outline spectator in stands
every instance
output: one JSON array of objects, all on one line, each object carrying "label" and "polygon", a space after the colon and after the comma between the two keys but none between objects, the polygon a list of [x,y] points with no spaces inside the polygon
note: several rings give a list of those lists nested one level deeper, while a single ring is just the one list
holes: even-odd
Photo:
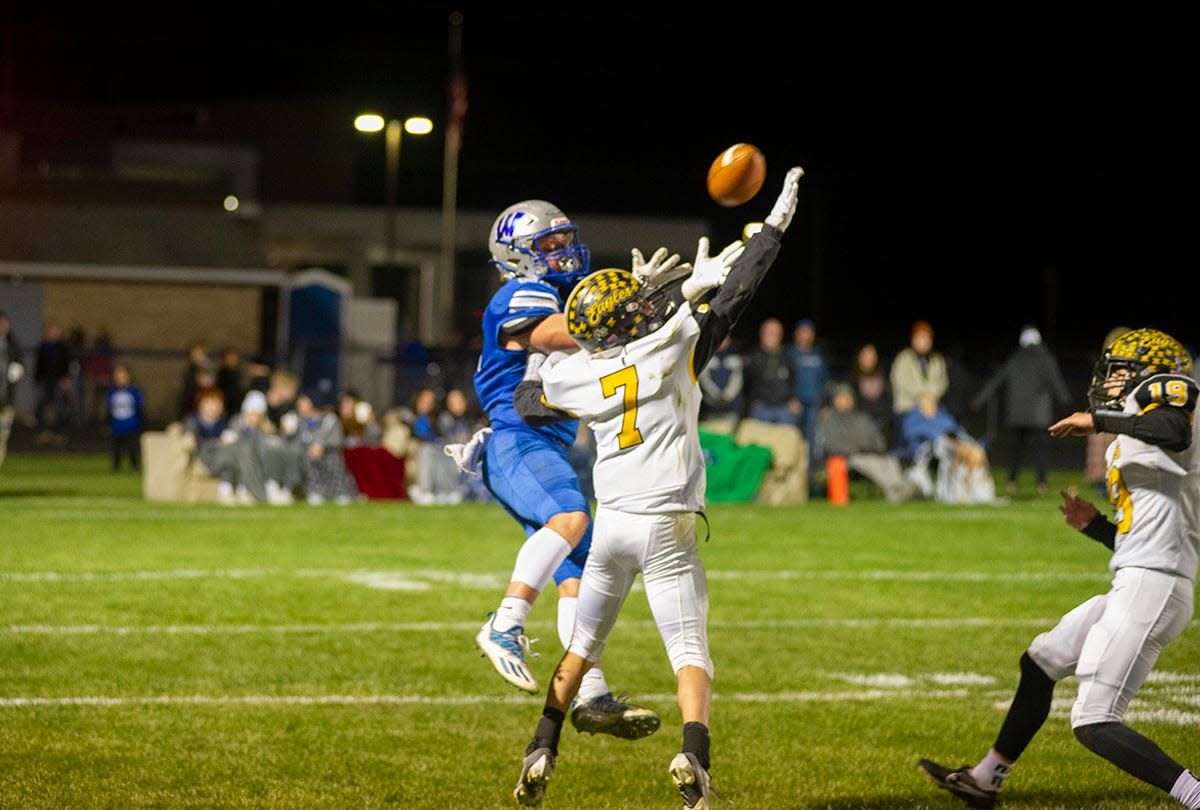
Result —
[{"label": "spectator in stands", "polygon": [[[477,431],[486,426],[487,421],[480,411],[476,399],[463,388],[453,388],[446,393],[444,413],[439,433],[443,438],[443,444],[467,443]],[[459,486],[463,494],[463,500],[487,502],[495,500],[481,476],[468,474],[459,470]],[[586,455],[587,445],[579,446],[580,436],[567,457],[583,464],[587,458],[595,459]],[[577,455],[581,450],[585,455],[581,457]]]},{"label": "spectator in stands", "polygon": [[106,410],[110,432],[113,470],[120,471],[123,459],[128,458],[132,470],[136,472],[141,470],[140,438],[144,427],[144,402],[141,390],[134,382],[129,368],[122,363],[113,367],[113,384],[106,396]]},{"label": "spectator in stands", "polygon": [[898,424],[906,414],[911,413],[922,396],[930,395],[939,406],[949,384],[949,374],[945,359],[934,347],[934,332],[929,322],[920,319],[913,324],[910,336],[910,344],[896,355],[892,362],[889,374],[893,400],[893,415]]},{"label": "spectator in stands", "polygon": [[875,343],[868,342],[861,345],[856,353],[851,371],[850,380],[855,396],[857,408],[868,415],[880,430],[889,448],[893,447],[895,435],[895,423],[890,382],[887,374],[880,363],[880,356]]},{"label": "spectator in stands", "polygon": [[800,403],[799,426],[810,448],[810,463],[816,465],[816,456],[811,454],[815,446],[815,434],[819,411],[824,404],[826,387],[830,379],[830,370],[823,352],[816,344],[816,331],[814,321],[805,317],[796,323],[793,333],[793,343],[787,348],[794,372],[794,398]]},{"label": "spectator in stands", "polygon": [[269,385],[269,381],[272,370],[271,365],[266,358],[261,355],[255,355],[249,359],[245,367],[245,384],[243,394],[251,390],[257,390],[265,393]]},{"label": "spectator in stands", "polygon": [[11,327],[10,319],[4,311],[0,310],[0,413],[13,406],[17,385],[24,376],[24,368],[23,347]]},{"label": "spectator in stands", "polygon": [[295,493],[303,485],[305,449],[297,439],[301,421],[295,407],[299,392],[299,378],[291,372],[276,369],[271,375],[267,391],[263,398],[267,409],[263,419],[256,449],[263,467],[267,502],[273,505],[289,505],[294,503]]},{"label": "spectator in stands", "polygon": [[355,390],[351,389],[341,393],[338,398],[337,411],[342,424],[347,446],[374,445],[382,442],[384,429],[377,416],[371,403],[362,398]]},{"label": "spectator in stands", "polygon": [[71,384],[69,373],[70,358],[61,327],[51,322],[46,327],[36,355],[34,378],[37,387],[35,403],[35,417],[39,443],[65,445],[67,441],[67,433],[71,411]]},{"label": "spectator in stands", "polygon": [[873,481],[881,487],[887,500],[894,502],[910,499],[918,493],[916,485],[906,478],[896,456],[888,452],[888,444],[878,424],[865,412],[857,408],[853,388],[848,383],[836,383],[831,388],[831,406],[822,412],[815,431],[815,457],[822,466],[832,457],[840,456],[845,458],[849,469]]},{"label": "spectator in stands", "polygon": [[261,462],[256,449],[258,431],[265,413],[265,397],[260,391],[246,397],[238,414],[227,419],[223,396],[219,389],[214,388],[200,393],[195,411],[183,419],[183,428],[190,451],[211,474],[220,480],[218,487],[218,502],[223,505],[250,505],[266,501],[265,481]]},{"label": "spectator in stands", "polygon": [[8,440],[15,417],[15,409],[13,405],[16,387],[25,375],[23,351],[19,341],[11,328],[10,320],[4,311],[0,311],[0,464],[6,456]]},{"label": "spectator in stands", "polygon": [[902,460],[911,463],[906,473],[920,489],[922,495],[946,502],[991,502],[994,498],[994,482],[991,476],[986,449],[929,393],[918,396],[917,404],[901,419],[899,435],[899,454]]},{"label": "spectator in stands", "polygon": [[1002,387],[1005,392],[1003,411],[1011,442],[1007,487],[1009,493],[1015,493],[1025,449],[1032,451],[1038,495],[1044,495],[1047,491],[1049,425],[1055,421],[1055,414],[1070,403],[1070,394],[1057,359],[1043,343],[1040,332],[1034,325],[1025,325],[1019,333],[1018,346],[979,390],[971,402],[972,410],[979,411]]},{"label": "spectator in stands", "polygon": [[222,351],[221,362],[216,374],[216,386],[222,391],[227,410],[234,411],[240,409],[241,401],[246,389],[245,372],[243,367],[239,350],[235,346],[227,345]]},{"label": "spectator in stands", "polygon": [[296,439],[303,451],[303,485],[307,502],[312,505],[319,505],[331,500],[340,504],[349,504],[359,496],[357,485],[346,467],[342,452],[345,437],[341,422],[331,403],[325,403],[318,394],[301,394],[296,400],[296,412],[299,421]]},{"label": "spectator in stands", "polygon": [[[252,391],[242,397],[240,410],[229,421],[229,429],[222,437],[222,444],[236,444],[236,452],[232,453],[236,478],[236,503],[247,503],[247,493],[254,503],[271,503],[266,482],[274,480],[276,486],[271,488],[277,493],[278,479],[271,479],[264,460],[271,455],[263,453],[263,442],[275,429],[266,418],[266,395],[261,391]],[[221,389],[214,389],[219,395]],[[277,470],[271,470],[277,475]]]},{"label": "spectator in stands", "polygon": [[85,421],[87,409],[87,400],[86,369],[88,350],[86,334],[81,326],[74,326],[68,333],[65,340],[68,358],[69,398],[69,414],[67,420],[70,427],[81,428]]},{"label": "spectator in stands", "polygon": [[760,323],[759,346],[749,355],[745,371],[745,393],[748,404],[747,417],[760,421],[797,426],[801,407],[800,403],[795,397],[795,374],[789,356],[783,345],[783,325],[777,318],[769,318]]},{"label": "spectator in stands", "polygon": [[289,370],[274,370],[270,375],[266,392],[267,406],[267,417],[270,423],[278,427],[284,414],[294,410],[296,400],[300,392],[300,382],[298,376]]},{"label": "spectator in stands", "polygon": [[733,433],[743,412],[744,362],[730,335],[726,335],[716,352],[700,372],[698,380],[702,395],[700,419],[710,430],[716,429],[720,432]]},{"label": "spectator in stands", "polygon": [[[195,410],[200,392],[198,378],[201,368],[211,369],[211,359],[208,353],[207,344],[201,340],[195,340],[187,346],[187,361],[183,376],[178,410],[179,418],[183,419]],[[215,384],[215,372],[212,384]]]},{"label": "spectator in stands", "polygon": [[[427,387],[419,390],[414,400],[413,438],[420,442],[417,458],[418,462],[416,482],[409,487],[409,497],[416,504],[453,503],[461,502],[464,497],[460,470],[455,462],[443,452],[448,441],[444,432],[449,424],[444,409],[439,403],[435,389]],[[469,432],[462,441],[471,438]]]},{"label": "spectator in stands", "polygon": [[104,410],[108,392],[112,384],[114,356],[112,342],[107,329],[101,328],[95,336],[88,351],[85,373],[87,387],[88,421],[94,424],[102,423],[104,416]]}]

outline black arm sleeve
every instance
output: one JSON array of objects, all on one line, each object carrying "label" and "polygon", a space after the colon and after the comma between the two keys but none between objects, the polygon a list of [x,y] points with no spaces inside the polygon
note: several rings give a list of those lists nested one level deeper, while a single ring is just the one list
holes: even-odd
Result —
[{"label": "black arm sleeve", "polygon": [[770,225],[764,225],[760,231],[750,238],[741,256],[736,260],[724,282],[706,304],[697,304],[694,315],[700,326],[700,332],[693,359],[693,372],[698,376],[745,309],[778,253],[783,232]]},{"label": "black arm sleeve", "polygon": [[1090,538],[1104,545],[1111,550],[1115,550],[1116,525],[1112,523],[1102,515],[1096,515],[1081,531]]},{"label": "black arm sleeve", "polygon": [[543,387],[540,381],[527,379],[519,383],[514,393],[514,407],[521,419],[527,424],[538,427],[576,418],[570,414],[547,405],[543,399]]},{"label": "black arm sleeve", "polygon": [[544,400],[544,389],[539,372],[547,356],[538,352],[530,352],[523,380],[519,383],[514,392],[514,409],[526,424],[537,427],[573,419],[573,415],[552,407]]},{"label": "black arm sleeve", "polygon": [[1179,451],[1189,448],[1192,437],[1192,429],[1186,412],[1179,408],[1167,407],[1159,407],[1134,415],[1118,413],[1111,411],[1094,411],[1092,417],[1097,431],[1128,435],[1152,445],[1172,451]]}]

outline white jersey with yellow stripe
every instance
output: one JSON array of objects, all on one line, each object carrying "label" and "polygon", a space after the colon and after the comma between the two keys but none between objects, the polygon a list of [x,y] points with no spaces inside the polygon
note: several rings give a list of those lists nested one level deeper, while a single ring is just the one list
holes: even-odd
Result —
[{"label": "white jersey with yellow stripe", "polygon": [[[1173,375],[1159,375],[1143,383],[1127,397],[1124,413],[1137,414],[1156,407],[1181,407],[1189,413],[1193,434],[1191,446],[1179,451],[1167,450],[1127,435],[1118,435],[1106,450],[1108,496],[1117,528],[1114,551],[1109,568],[1114,571],[1124,567],[1140,567],[1172,573],[1195,581],[1200,550],[1200,517],[1195,513],[1200,506],[1200,455],[1197,451],[1196,386],[1190,379]],[[1187,396],[1171,398],[1180,391]]]},{"label": "white jersey with yellow stripe", "polygon": [[594,489],[599,506],[631,513],[648,514],[703,510],[707,472],[698,436],[699,386],[692,370],[692,356],[700,331],[689,304],[685,301],[664,325],[646,337],[628,343],[615,356],[590,355],[585,352],[550,356],[540,369],[545,403],[584,420],[594,432],[597,456],[593,470]]}]

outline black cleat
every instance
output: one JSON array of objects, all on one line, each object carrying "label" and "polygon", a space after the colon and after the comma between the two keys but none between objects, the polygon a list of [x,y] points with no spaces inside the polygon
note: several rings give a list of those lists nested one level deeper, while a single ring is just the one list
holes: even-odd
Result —
[{"label": "black cleat", "polygon": [[919,768],[930,781],[961,799],[967,806],[981,810],[992,810],[998,794],[997,790],[988,790],[978,785],[971,773],[971,767],[966,765],[956,769],[951,769],[927,759],[920,759]]}]

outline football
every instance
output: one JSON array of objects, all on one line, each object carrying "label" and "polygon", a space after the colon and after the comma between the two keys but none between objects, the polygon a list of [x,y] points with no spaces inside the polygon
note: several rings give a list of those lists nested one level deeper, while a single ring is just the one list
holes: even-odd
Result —
[{"label": "football", "polygon": [[733,207],[747,202],[757,194],[764,182],[766,173],[766,161],[762,151],[752,144],[737,143],[722,151],[711,164],[707,177],[707,190],[710,197],[722,207]]}]

